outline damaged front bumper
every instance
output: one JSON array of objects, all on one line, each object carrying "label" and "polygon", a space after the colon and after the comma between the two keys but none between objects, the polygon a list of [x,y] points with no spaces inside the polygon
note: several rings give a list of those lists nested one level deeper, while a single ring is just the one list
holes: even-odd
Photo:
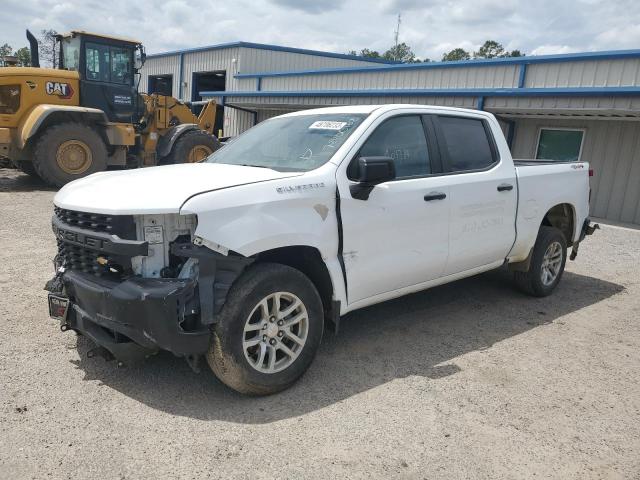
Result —
[{"label": "damaged front bumper", "polygon": [[65,318],[61,319],[61,328],[65,330],[72,329],[86,336],[123,363],[130,363],[149,356],[161,349],[169,351],[178,356],[191,357],[205,353],[209,344],[210,328],[190,319],[196,319],[194,305],[197,298],[197,283],[192,279],[133,278],[120,282],[116,282],[85,273],[68,270],[59,273],[46,287],[56,298],[68,298],[69,303]]}]

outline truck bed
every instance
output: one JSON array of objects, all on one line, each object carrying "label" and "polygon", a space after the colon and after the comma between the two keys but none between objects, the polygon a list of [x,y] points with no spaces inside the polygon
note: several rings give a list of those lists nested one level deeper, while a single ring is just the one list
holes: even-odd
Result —
[{"label": "truck bed", "polygon": [[570,242],[577,240],[581,230],[582,224],[588,215],[589,205],[589,164],[585,162],[564,162],[528,159],[524,160],[514,160],[518,186],[518,208],[516,224],[517,238],[512,250],[511,255],[516,258],[525,258],[535,241],[539,227],[539,219],[551,206],[565,204],[572,205],[573,215],[573,237],[566,239]]}]

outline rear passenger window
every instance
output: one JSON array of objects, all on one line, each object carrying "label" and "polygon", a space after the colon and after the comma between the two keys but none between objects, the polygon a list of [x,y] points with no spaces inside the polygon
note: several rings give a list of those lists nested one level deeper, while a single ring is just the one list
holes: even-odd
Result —
[{"label": "rear passenger window", "polygon": [[420,116],[397,116],[384,122],[374,131],[360,150],[359,157],[380,156],[390,157],[394,160],[397,178],[428,175],[431,171],[428,148],[423,126]]},{"label": "rear passenger window", "polygon": [[449,166],[452,171],[462,171],[484,169],[494,163],[494,156],[484,124],[481,120],[465,118],[441,116],[438,120],[445,144],[444,148],[448,156]]}]

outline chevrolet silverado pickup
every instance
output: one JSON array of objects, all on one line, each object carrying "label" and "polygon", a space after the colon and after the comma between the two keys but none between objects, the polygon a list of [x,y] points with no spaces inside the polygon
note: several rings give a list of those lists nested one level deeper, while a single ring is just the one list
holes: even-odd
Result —
[{"label": "chevrolet silverado pickup", "polygon": [[257,395],[285,390],[308,369],[320,344],[325,325],[337,331],[340,317],[353,310],[504,266],[512,271],[516,286],[532,296],[550,295],[562,277],[569,247],[575,259],[580,242],[597,227],[589,222],[589,168],[585,162],[513,161],[496,117],[483,111],[408,105],[338,107],[296,112],[264,121],[228,143],[200,164],[162,166],[140,170],[97,173],[64,186],[55,197],[52,224],[58,246],[54,276],[48,284],[50,315],[60,321],[62,331],[73,330],[93,340],[96,352],[125,364],[164,350],[184,358],[196,370],[202,357],[225,384],[240,392]]}]

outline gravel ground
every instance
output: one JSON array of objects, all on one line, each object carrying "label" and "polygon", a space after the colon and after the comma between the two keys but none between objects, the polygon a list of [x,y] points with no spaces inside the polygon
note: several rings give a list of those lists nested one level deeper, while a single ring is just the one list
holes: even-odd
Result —
[{"label": "gravel ground", "polygon": [[245,398],[227,389],[207,370],[195,375],[182,360],[163,353],[138,366],[120,369],[100,358],[87,359],[88,342],[70,332],[64,334],[48,316],[43,285],[51,275],[55,246],[50,226],[53,192],[14,170],[0,170],[0,284],[4,293],[0,305],[0,478],[248,478],[491,478],[640,478],[640,230],[606,226],[583,244],[577,262],[571,262],[556,293],[548,299],[531,299],[514,291],[505,272],[493,272],[365,309],[344,317],[340,336],[327,335],[312,369],[291,390],[266,398]]}]

